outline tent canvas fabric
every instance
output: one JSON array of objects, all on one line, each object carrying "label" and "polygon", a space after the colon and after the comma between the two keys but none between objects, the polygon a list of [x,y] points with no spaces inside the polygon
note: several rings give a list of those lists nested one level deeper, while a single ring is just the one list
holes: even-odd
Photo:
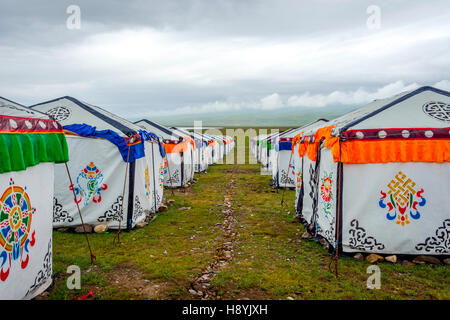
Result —
[{"label": "tent canvas fabric", "polygon": [[[185,165],[188,154],[179,150],[181,152],[166,152],[164,171],[164,186],[174,188],[179,187],[183,187],[188,180],[186,180],[186,175]],[[135,123],[146,130],[154,133],[159,136],[164,144],[172,144],[177,143],[181,140],[184,140],[183,135],[169,128],[147,119],[143,119],[136,122]]]},{"label": "tent canvas fabric", "polygon": [[312,126],[316,126],[326,122],[326,119],[321,119],[298,128],[294,128],[283,132],[277,137],[274,143],[275,144],[274,151],[274,158],[272,172],[272,177],[274,184],[277,188],[295,188],[296,184],[296,160],[292,150],[292,141],[294,137]]},{"label": "tent canvas fabric", "polygon": [[208,168],[208,157],[212,152],[212,146],[210,146],[208,137],[203,134],[204,133],[193,132],[194,137],[195,137],[201,141],[201,144],[197,151],[199,161],[196,167],[196,171],[199,172],[206,172]]},{"label": "tent canvas fabric", "polygon": [[[184,173],[183,173],[185,180],[184,182],[190,182],[193,180],[195,171],[194,164],[195,166],[194,160],[195,154],[194,150],[194,146],[190,143],[188,145],[188,149],[183,155],[183,167]],[[171,129],[176,133],[181,136],[190,138],[190,136],[186,135],[187,134],[177,128],[173,127]]]},{"label": "tent canvas fabric", "polygon": [[208,145],[207,152],[207,164],[210,165],[214,164],[219,162],[220,158],[220,146],[218,141],[214,137],[204,133],[203,135],[208,141],[209,147]]},{"label": "tent canvas fabric", "polygon": [[[424,254],[435,255],[450,254],[450,220],[449,216],[450,200],[447,194],[450,187],[450,93],[430,87],[423,87],[416,90],[404,93],[388,99],[377,100],[364,107],[329,122],[326,127],[316,131],[315,139],[323,134],[325,138],[310,144],[308,151],[302,158],[304,175],[301,186],[304,190],[302,198],[296,206],[306,225],[317,234],[327,239],[331,246],[345,252],[364,252],[390,254]],[[305,163],[309,157],[309,150],[312,157],[316,156],[313,173],[309,175],[313,183],[307,181]],[[313,185],[314,190],[307,192],[308,185]],[[298,152],[298,145],[294,152]]]},{"label": "tent canvas fabric", "polygon": [[54,183],[54,163],[63,163],[68,161],[67,144],[61,126],[55,121],[43,114],[29,109],[10,100],[0,97],[0,153],[1,157],[0,190],[0,300],[31,299],[38,295],[48,288],[52,281],[52,222]]},{"label": "tent canvas fabric", "polygon": [[[107,224],[109,228],[116,229],[120,226],[130,229],[134,227],[136,223],[144,221],[148,215],[156,213],[162,200],[163,186],[163,159],[160,153],[158,142],[153,140],[140,141],[138,137],[138,143],[126,145],[121,145],[122,151],[115,142],[129,141],[130,137],[136,137],[141,128],[103,109],[80,101],[71,97],[64,97],[31,106],[33,110],[44,112],[60,122],[66,130],[66,136],[69,148],[70,160],[68,164],[73,185],[71,186],[64,168],[56,167],[55,175],[54,216],[53,214],[54,227],[79,226],[81,222],[78,216],[76,202],[78,202],[85,223],[94,225]],[[83,137],[80,129],[90,128],[89,134]],[[77,195],[74,200],[72,187]],[[126,160],[129,159],[128,170]],[[125,194],[123,190],[125,180]],[[123,203],[123,208],[121,216],[121,207]],[[127,154],[128,149],[133,151]],[[133,154],[133,159],[128,154]]]},{"label": "tent canvas fabric", "polygon": [[260,141],[260,161],[262,165],[262,170],[270,174],[272,173],[273,165],[273,164],[275,160],[274,155],[275,155],[274,144],[275,141],[280,134],[280,132],[275,132]]},{"label": "tent canvas fabric", "polygon": [[185,133],[185,135],[188,135],[196,141],[196,149],[194,152],[194,168],[195,172],[204,172],[206,171],[208,167],[207,158],[207,149],[209,146],[207,142],[207,141],[203,135],[197,132],[189,132],[183,129],[179,128],[177,128],[179,131]]}]

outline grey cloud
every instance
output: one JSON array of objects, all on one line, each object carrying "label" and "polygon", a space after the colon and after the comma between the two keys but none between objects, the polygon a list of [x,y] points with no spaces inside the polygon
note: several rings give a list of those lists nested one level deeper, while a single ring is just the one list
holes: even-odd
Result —
[{"label": "grey cloud", "polygon": [[[372,93],[389,84],[401,81],[407,86],[414,83],[431,84],[450,79],[450,7],[447,1],[381,1],[377,3],[382,9],[382,29],[375,31],[366,28],[366,8],[374,1],[299,1],[295,0],[275,1],[77,1],[21,1],[3,0],[0,5],[0,94],[27,105],[64,95],[72,95],[82,100],[107,107],[123,116],[135,116],[170,110],[224,110],[228,106],[232,109],[272,109],[287,106],[290,97],[317,97],[326,97],[333,92],[355,92],[360,89]],[[82,30],[71,31],[64,26],[67,18],[66,9],[71,3],[81,6]]]}]

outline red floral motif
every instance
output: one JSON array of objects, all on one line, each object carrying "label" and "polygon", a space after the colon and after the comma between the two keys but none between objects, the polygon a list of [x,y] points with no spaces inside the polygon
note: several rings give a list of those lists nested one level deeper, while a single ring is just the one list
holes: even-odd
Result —
[{"label": "red floral motif", "polygon": [[321,193],[322,199],[326,202],[330,202],[331,200],[331,192],[332,182],[331,178],[328,177],[324,179],[322,184],[321,185]]}]

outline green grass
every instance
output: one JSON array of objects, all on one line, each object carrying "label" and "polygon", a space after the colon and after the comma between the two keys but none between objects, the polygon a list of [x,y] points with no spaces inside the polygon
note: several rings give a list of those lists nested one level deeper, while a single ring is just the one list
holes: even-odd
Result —
[{"label": "green grass", "polygon": [[[329,270],[330,254],[317,243],[300,238],[305,229],[299,224],[291,222],[294,211],[294,191],[286,190],[284,194],[284,207],[280,205],[283,192],[275,193],[269,184],[270,176],[260,175],[259,164],[243,164],[236,167],[236,187],[233,192],[232,205],[237,221],[235,228],[239,233],[234,249],[234,259],[213,278],[212,285],[222,299],[248,298],[253,299],[285,299],[289,296],[295,299],[450,299],[450,270],[447,266],[421,265],[405,268],[398,264],[381,263],[381,290],[370,290],[366,288],[368,262],[343,257],[339,261],[339,278],[335,277]],[[56,282],[49,295],[49,299],[69,299],[94,290],[95,299],[193,299],[188,292],[191,283],[214,259],[215,249],[222,240],[222,231],[215,225],[223,220],[221,210],[225,191],[231,179],[233,165],[212,165],[207,173],[195,175],[199,181],[186,191],[176,190],[172,196],[170,189],[165,191],[167,199],[175,199],[174,203],[146,227],[121,233],[121,246],[113,246],[114,231],[107,234],[90,234],[89,238],[97,259],[94,266],[90,265],[89,254],[83,234],[54,232],[53,270]],[[82,269],[82,290],[70,290],[66,289],[67,267],[74,264]],[[148,286],[159,286],[159,292],[148,294],[137,289]],[[179,207],[192,207],[192,210],[180,211]]]}]

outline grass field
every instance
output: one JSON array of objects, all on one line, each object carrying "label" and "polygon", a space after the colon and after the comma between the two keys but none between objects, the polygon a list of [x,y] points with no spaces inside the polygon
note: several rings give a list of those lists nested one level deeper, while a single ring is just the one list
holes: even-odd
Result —
[{"label": "grass field", "polygon": [[[367,268],[370,264],[364,261],[344,257],[339,260],[339,278],[335,277],[329,270],[330,254],[317,243],[301,239],[304,229],[299,223],[292,223],[295,191],[286,190],[284,204],[281,208],[282,190],[278,194],[271,188],[269,176],[261,175],[258,164],[244,164],[234,165],[223,164],[210,166],[207,173],[196,174],[197,182],[185,190],[165,191],[167,199],[175,199],[174,203],[146,227],[121,233],[121,246],[113,246],[114,232],[102,234],[88,234],[97,260],[94,265],[90,265],[89,252],[82,234],[54,232],[54,250],[53,255],[55,282],[48,299],[68,299],[82,295],[93,289],[94,299],[197,299],[189,291],[193,283],[206,268],[218,259],[216,250],[227,238],[220,226],[224,220],[223,213],[224,201],[229,200],[235,221],[233,231],[236,235],[232,250],[234,256],[211,280],[210,289],[216,292],[219,299],[341,299],[450,299],[450,268],[440,265],[420,265],[404,267],[399,264],[381,263],[381,290],[370,290],[366,288]],[[81,290],[68,290],[66,286],[67,267],[71,265],[77,265],[82,269]],[[223,196],[227,190],[228,200]]]}]

